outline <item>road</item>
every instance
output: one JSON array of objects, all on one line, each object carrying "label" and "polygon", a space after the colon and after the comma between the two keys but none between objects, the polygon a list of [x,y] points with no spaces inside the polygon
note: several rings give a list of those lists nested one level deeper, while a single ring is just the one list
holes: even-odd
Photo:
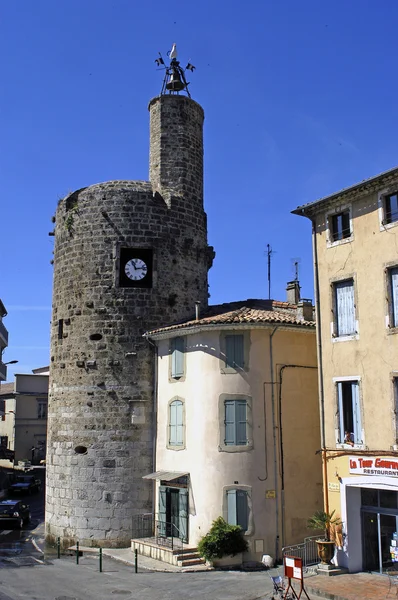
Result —
[{"label": "road", "polygon": [[0,600],[115,600],[119,598],[123,600],[260,600],[272,598],[272,583],[266,572],[213,571],[189,573],[172,573],[156,572],[140,569],[136,575],[132,566],[104,557],[103,564],[103,573],[99,572],[98,555],[85,554],[77,564],[74,556],[63,556],[58,560],[54,549],[44,549],[44,555],[32,543],[32,538],[43,540],[44,528],[44,491],[39,494],[22,498],[31,506],[32,522],[21,530],[0,530]]}]

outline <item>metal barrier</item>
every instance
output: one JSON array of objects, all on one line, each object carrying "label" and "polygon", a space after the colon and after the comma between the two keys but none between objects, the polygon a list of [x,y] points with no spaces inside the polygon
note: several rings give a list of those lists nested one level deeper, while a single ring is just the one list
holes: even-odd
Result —
[{"label": "metal barrier", "polygon": [[173,523],[157,519],[150,513],[143,513],[145,514],[134,515],[132,525],[132,539],[144,539],[157,545],[170,548],[173,550],[178,549],[183,551],[184,543],[184,537],[178,527]]},{"label": "metal barrier", "polygon": [[307,567],[319,563],[320,559],[319,559],[317,546],[316,541],[320,536],[311,536],[306,538],[305,538],[303,543],[298,544],[289,546],[282,548],[282,556],[295,556],[303,559],[303,567]]}]

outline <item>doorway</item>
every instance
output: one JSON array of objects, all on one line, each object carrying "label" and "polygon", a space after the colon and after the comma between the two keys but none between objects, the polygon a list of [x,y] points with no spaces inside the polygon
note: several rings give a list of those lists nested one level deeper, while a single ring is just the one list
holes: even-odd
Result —
[{"label": "doorway", "polygon": [[161,485],[159,488],[159,502],[158,511],[159,529],[163,537],[176,537],[187,543],[188,541],[188,489]]},{"label": "doorway", "polygon": [[362,520],[363,560],[363,569],[367,571],[375,571],[381,573],[385,572],[387,568],[395,564],[392,560],[391,547],[398,543],[396,539],[398,530],[398,521],[397,492],[388,490],[382,490],[361,488],[362,503],[361,516]]}]

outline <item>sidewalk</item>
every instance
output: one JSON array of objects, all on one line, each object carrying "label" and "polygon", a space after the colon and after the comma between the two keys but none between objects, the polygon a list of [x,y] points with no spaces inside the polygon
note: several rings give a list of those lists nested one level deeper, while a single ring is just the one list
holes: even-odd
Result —
[{"label": "sidewalk", "polygon": [[[304,576],[305,589],[312,600],[326,599],[331,600],[383,600],[397,598],[396,590],[390,587],[389,576],[365,573],[347,574],[330,577],[309,573]],[[213,569],[202,565],[191,567],[179,567],[138,554],[138,566],[140,570],[144,569],[148,571],[170,573],[191,573],[203,571],[212,571]],[[134,553],[129,547],[120,549],[103,549],[102,555],[134,567],[135,561]],[[44,538],[39,535],[34,543],[35,547],[39,549],[44,547]],[[97,548],[79,547],[80,551],[84,553],[99,553]],[[282,570],[272,569],[269,574],[280,574]],[[303,593],[302,598],[306,598]]]}]

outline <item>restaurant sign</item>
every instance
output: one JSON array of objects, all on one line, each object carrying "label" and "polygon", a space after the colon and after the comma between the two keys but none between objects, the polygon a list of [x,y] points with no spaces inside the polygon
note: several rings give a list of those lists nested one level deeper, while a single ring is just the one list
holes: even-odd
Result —
[{"label": "restaurant sign", "polygon": [[351,456],[349,459],[349,469],[351,474],[364,475],[385,475],[387,476],[398,477],[398,457],[387,457]]}]

